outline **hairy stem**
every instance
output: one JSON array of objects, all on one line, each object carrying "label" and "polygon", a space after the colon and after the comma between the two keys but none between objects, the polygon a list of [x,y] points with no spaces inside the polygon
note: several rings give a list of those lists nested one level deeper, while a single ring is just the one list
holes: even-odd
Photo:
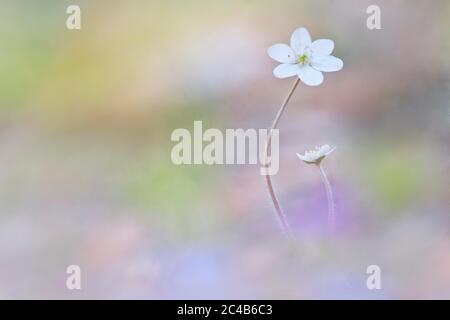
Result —
[{"label": "hairy stem", "polygon": [[326,191],[328,206],[328,225],[331,231],[334,231],[335,225],[335,206],[333,194],[331,185],[323,168],[322,164],[319,164],[318,166],[321,173],[322,178]]},{"label": "hairy stem", "polygon": [[282,210],[278,200],[275,194],[269,172],[269,165],[270,149],[272,138],[273,130],[275,130],[286,107],[299,83],[300,79],[297,77],[290,91],[283,102],[273,122],[268,135],[265,147],[264,161],[263,164],[265,168],[265,177],[271,199],[273,203],[279,222],[283,232],[286,236],[290,237],[292,233],[289,224],[285,215]]}]

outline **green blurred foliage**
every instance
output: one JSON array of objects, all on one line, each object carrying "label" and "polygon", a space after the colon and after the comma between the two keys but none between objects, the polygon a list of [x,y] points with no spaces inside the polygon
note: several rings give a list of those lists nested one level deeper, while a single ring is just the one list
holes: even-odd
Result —
[{"label": "green blurred foliage", "polygon": [[384,146],[366,162],[364,173],[367,171],[369,187],[374,189],[379,197],[379,201],[378,205],[387,206],[388,210],[385,212],[390,212],[395,215],[404,212],[403,210],[395,211],[395,209],[410,209],[414,202],[420,199],[416,198],[422,196],[429,184],[430,180],[427,175],[428,167],[428,163],[422,158],[416,154],[416,150],[406,149],[399,149],[395,147]]}]

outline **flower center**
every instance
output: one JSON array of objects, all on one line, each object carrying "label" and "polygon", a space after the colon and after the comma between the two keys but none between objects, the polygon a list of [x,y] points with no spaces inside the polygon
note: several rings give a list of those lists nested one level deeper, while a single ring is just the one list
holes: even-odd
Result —
[{"label": "flower center", "polygon": [[298,58],[297,63],[302,65],[303,66],[304,66],[310,63],[312,56],[312,50],[310,49],[311,48],[307,46],[303,48],[298,53]]},{"label": "flower center", "polygon": [[304,64],[308,63],[309,58],[307,54],[306,53],[302,54],[300,57],[299,55],[298,62],[299,63],[303,65],[306,65]]}]

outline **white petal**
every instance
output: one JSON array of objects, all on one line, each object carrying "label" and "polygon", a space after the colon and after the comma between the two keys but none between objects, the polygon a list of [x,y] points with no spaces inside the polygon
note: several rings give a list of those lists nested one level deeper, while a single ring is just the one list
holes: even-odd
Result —
[{"label": "white petal", "polygon": [[325,56],[313,57],[311,64],[314,69],[321,71],[328,72],[332,72],[341,70],[343,67],[343,61],[340,59],[333,56],[327,55],[329,56]]},{"label": "white petal", "polygon": [[323,81],[323,76],[321,72],[320,71],[316,70],[310,66],[305,66],[300,68],[299,67],[298,73],[297,73],[300,79],[306,84],[310,86],[315,86],[320,85]]},{"label": "white petal", "polygon": [[311,38],[309,33],[307,29],[303,28],[298,28],[292,33],[290,44],[291,42],[291,47],[298,53],[302,53],[304,47],[311,45]]},{"label": "white petal", "polygon": [[315,163],[317,159],[314,159],[316,158],[310,155],[302,155],[297,153],[298,158],[306,163],[311,164],[311,163]]},{"label": "white petal", "polygon": [[298,153],[296,153],[299,159],[305,162],[311,162],[314,160],[310,158],[312,157],[306,155],[302,155]]},{"label": "white petal", "polygon": [[325,154],[329,152],[331,148],[330,147],[327,143],[325,146],[324,144],[321,148],[320,146],[320,152],[323,154]]},{"label": "white petal", "polygon": [[274,76],[278,78],[285,78],[297,75],[299,71],[299,67],[298,64],[280,64],[280,65],[276,67],[273,71]]},{"label": "white petal", "polygon": [[334,48],[334,43],[332,40],[326,39],[319,39],[312,42],[311,47],[312,50],[315,55],[322,55],[320,56],[326,55],[330,55],[332,52]]},{"label": "white petal", "polygon": [[282,63],[291,63],[295,62],[296,58],[295,52],[292,49],[292,48],[285,44],[275,44],[268,49],[267,52],[270,57],[275,60]]}]

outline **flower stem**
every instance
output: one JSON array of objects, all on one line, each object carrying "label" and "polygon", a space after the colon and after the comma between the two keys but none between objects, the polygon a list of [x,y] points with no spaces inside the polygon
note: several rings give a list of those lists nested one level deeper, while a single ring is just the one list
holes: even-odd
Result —
[{"label": "flower stem", "polygon": [[333,232],[335,228],[335,206],[333,194],[331,185],[323,168],[322,164],[318,164],[319,169],[321,173],[322,178],[326,191],[328,206],[328,225],[331,231]]},{"label": "flower stem", "polygon": [[288,237],[292,236],[292,231],[285,215],[282,210],[278,200],[275,194],[269,172],[269,162],[270,150],[272,138],[273,131],[277,128],[278,123],[286,107],[299,83],[300,79],[297,77],[290,91],[283,102],[273,122],[268,135],[265,147],[265,151],[264,160],[263,164],[265,168],[265,177],[269,191],[270,196],[272,201],[282,230],[284,234]]}]

